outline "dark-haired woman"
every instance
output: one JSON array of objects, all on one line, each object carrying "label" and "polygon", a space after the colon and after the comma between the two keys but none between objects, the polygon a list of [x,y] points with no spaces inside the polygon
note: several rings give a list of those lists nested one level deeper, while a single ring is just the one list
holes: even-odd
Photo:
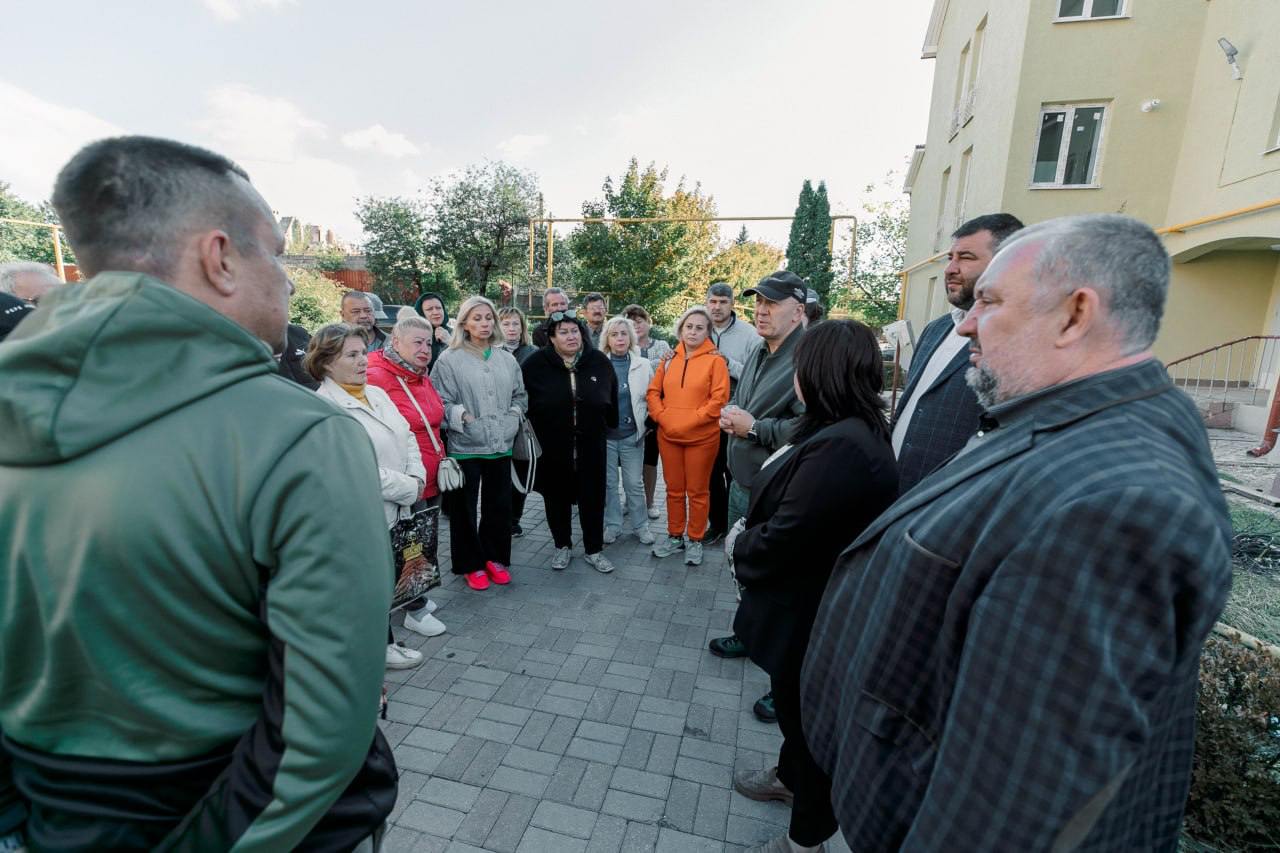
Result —
[{"label": "dark-haired woman", "polygon": [[421,295],[416,301],[414,307],[417,312],[430,322],[433,329],[431,360],[429,370],[433,371],[439,360],[440,355],[450,346],[452,335],[447,308],[443,296],[434,292],[428,292]]},{"label": "dark-haired woman", "polygon": [[851,320],[833,320],[810,327],[794,351],[796,393],[807,408],[792,443],[781,448],[766,461],[753,487],[748,513],[726,539],[726,551],[731,554],[742,597],[733,626],[752,660],[770,675],[778,722],[784,738],[776,767],[736,775],[734,787],[748,798],[792,803],[789,833],[775,849],[816,849],[838,829],[830,801],[830,782],[809,753],[800,724],[799,675],[815,616],[836,558],[897,496],[897,472],[880,395],[883,381],[882,361],[876,337],[866,326]]}]

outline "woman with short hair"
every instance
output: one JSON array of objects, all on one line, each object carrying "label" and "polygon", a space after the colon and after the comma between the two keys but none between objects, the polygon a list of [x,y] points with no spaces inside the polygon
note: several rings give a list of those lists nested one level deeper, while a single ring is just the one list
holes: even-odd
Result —
[{"label": "woman with short hair", "polygon": [[624,513],[619,496],[619,478],[626,496],[626,513],[630,520],[632,530],[642,544],[653,545],[655,538],[649,529],[643,477],[644,445],[648,410],[646,394],[654,369],[650,361],[640,355],[635,328],[631,320],[619,315],[605,322],[601,335],[600,348],[608,358],[618,381],[618,424],[606,432],[606,493],[604,543],[613,543],[620,534]]},{"label": "woman with short hair", "polygon": [[876,336],[868,327],[851,320],[831,320],[810,326],[793,351],[797,396],[806,408],[791,443],[782,447],[765,462],[752,485],[748,515],[737,523],[725,541],[742,595],[733,626],[752,660],[770,674],[778,723],[784,738],[776,767],[737,774],[733,785],[751,799],[793,801],[788,836],[773,841],[771,848],[816,849],[838,829],[831,805],[831,783],[809,753],[801,727],[799,677],[816,614],[837,557],[897,497],[898,477],[882,400],[883,364]]},{"label": "woman with short hair", "polygon": [[727,364],[710,341],[711,317],[705,306],[697,305],[685,311],[675,326],[679,342],[673,356],[658,368],[647,390],[649,414],[658,423],[658,439],[667,493],[668,535],[653,547],[653,556],[662,558],[684,549],[686,565],[700,566],[709,513],[710,479],[720,441],[719,414],[729,397],[730,382]]},{"label": "woman with short hair", "polygon": [[[637,347],[641,356],[649,360],[655,371],[672,353],[671,347],[665,340],[650,337],[652,321],[649,312],[638,304],[630,304],[623,311],[623,316],[633,322],[637,335]],[[644,441],[643,478],[648,516],[651,520],[659,518],[659,510],[654,506],[659,458],[660,458],[656,428],[646,425]]]},{"label": "woman with short hair", "polygon": [[543,451],[538,461],[535,488],[543,495],[547,518],[556,549],[551,562],[552,570],[564,570],[571,561],[573,504],[577,504],[587,562],[601,573],[613,572],[614,566],[603,553],[605,486],[606,431],[618,424],[618,383],[613,369],[601,351],[589,347],[589,330],[573,311],[553,312],[542,327],[550,343],[524,361],[522,370],[529,397],[529,418]]},{"label": "woman with short hair", "polygon": [[464,575],[469,588],[478,591],[510,582],[511,524],[511,459],[513,443],[528,403],[519,364],[502,346],[497,331],[497,311],[491,300],[473,295],[460,306],[448,349],[442,354],[431,375],[443,402],[450,439],[447,453],[458,461],[464,476],[464,486],[448,495],[452,573]]},{"label": "woman with short hair", "polygon": [[[369,333],[359,326],[338,323],[322,327],[312,336],[304,362],[305,369],[321,383],[316,392],[359,422],[370,438],[376,459],[388,532],[399,520],[412,516],[412,507],[422,498],[426,476],[419,449],[409,425],[383,390],[367,383]],[[396,643],[389,625],[386,667],[393,669],[410,668],[422,663],[421,653]]]},{"label": "woman with short hair", "polygon": [[[384,390],[409,425],[418,444],[427,479],[421,500],[412,508],[415,513],[438,505],[440,500],[436,474],[443,454],[442,420],[443,405],[428,375],[431,359],[433,330],[429,322],[409,307],[402,307],[397,314],[396,323],[384,348],[368,355],[367,382]],[[445,625],[433,615],[436,605],[430,599],[420,598],[404,606],[404,627],[427,637],[438,636],[446,631]],[[436,547],[439,513],[430,513],[431,528],[430,552],[423,555],[434,565],[439,565]]]}]

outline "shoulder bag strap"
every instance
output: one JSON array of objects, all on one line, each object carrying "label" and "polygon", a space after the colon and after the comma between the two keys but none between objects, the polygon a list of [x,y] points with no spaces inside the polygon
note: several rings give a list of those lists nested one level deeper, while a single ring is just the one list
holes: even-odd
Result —
[{"label": "shoulder bag strap", "polygon": [[429,436],[434,449],[438,456],[443,456],[442,448],[435,435],[430,423],[425,414],[407,385],[403,377],[397,376],[397,380],[407,395],[409,400],[422,419],[426,430]]}]

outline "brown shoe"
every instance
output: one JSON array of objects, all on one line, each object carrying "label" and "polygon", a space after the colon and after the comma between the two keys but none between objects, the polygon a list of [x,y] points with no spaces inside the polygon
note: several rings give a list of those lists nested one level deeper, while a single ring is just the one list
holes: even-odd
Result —
[{"label": "brown shoe", "polygon": [[747,798],[759,801],[779,801],[791,806],[794,799],[793,793],[777,779],[777,766],[753,771],[744,771],[734,775],[734,789]]}]

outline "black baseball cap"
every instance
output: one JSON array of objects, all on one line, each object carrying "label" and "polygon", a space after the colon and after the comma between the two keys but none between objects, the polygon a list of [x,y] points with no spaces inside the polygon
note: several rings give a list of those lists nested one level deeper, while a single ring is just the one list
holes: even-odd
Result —
[{"label": "black baseball cap", "polygon": [[34,310],[31,306],[14,296],[4,293],[0,293],[0,340],[6,338],[17,326],[22,319]]},{"label": "black baseball cap", "polygon": [[775,302],[790,298],[795,300],[802,305],[806,302],[807,287],[805,281],[797,275],[789,271],[778,271],[766,277],[753,287],[744,291],[744,296],[758,295],[764,298]]}]

